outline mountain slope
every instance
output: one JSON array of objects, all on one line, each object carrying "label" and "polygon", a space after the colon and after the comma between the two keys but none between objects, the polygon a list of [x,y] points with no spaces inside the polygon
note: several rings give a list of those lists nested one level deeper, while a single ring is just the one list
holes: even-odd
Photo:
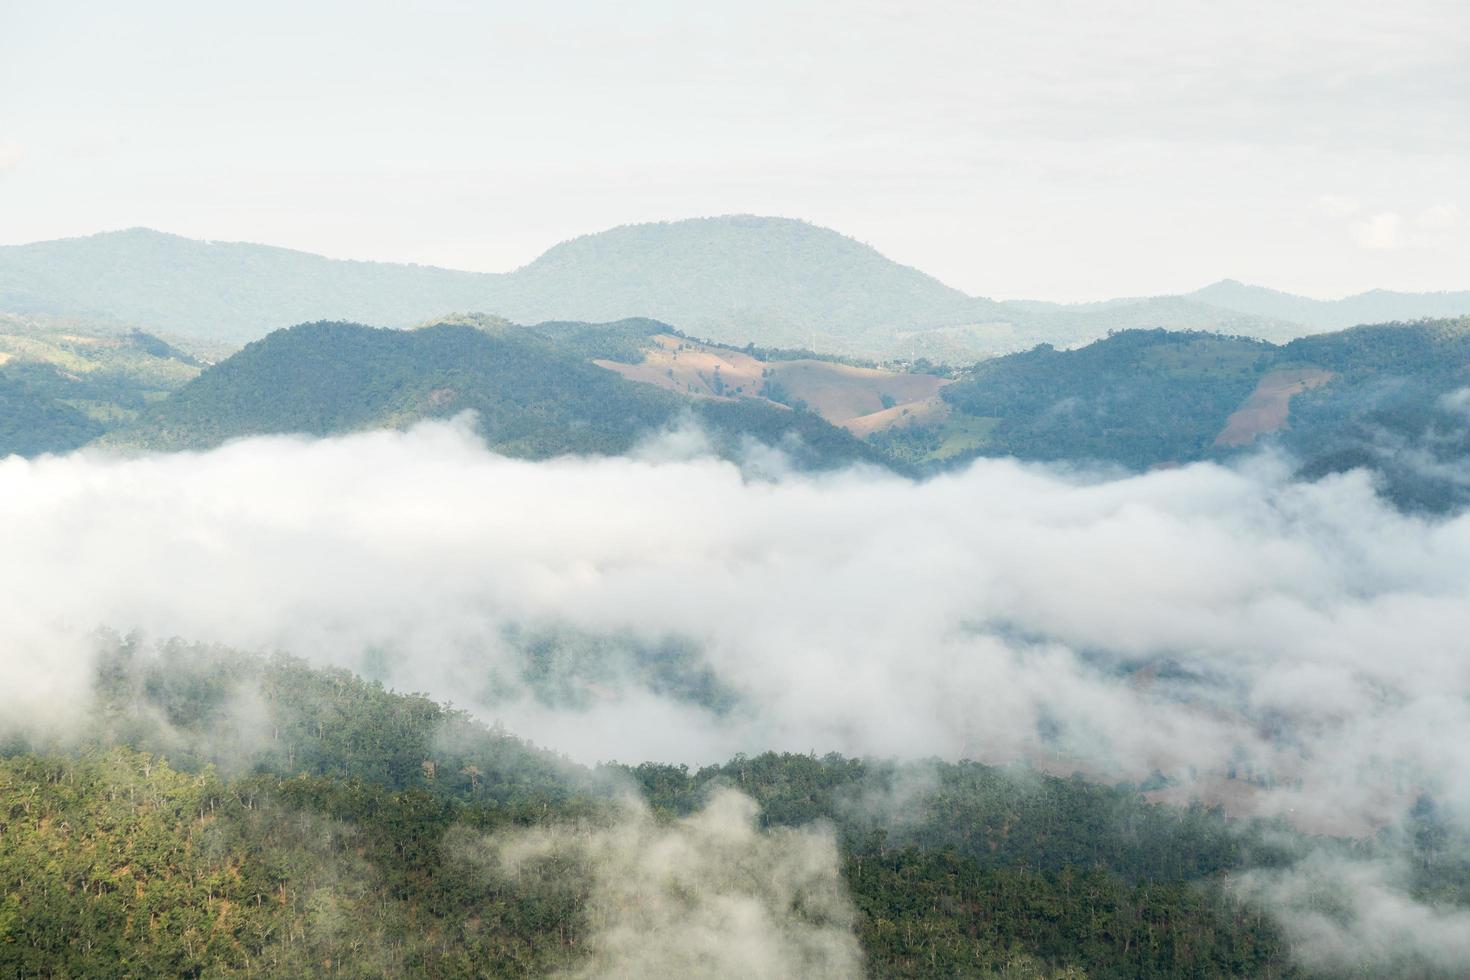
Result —
[{"label": "mountain slope", "polygon": [[615,454],[626,452],[651,433],[677,423],[686,413],[704,426],[720,451],[735,456],[746,437],[787,449],[799,464],[819,467],[882,459],[875,451],[814,415],[769,404],[697,400],[629,381],[590,362],[593,357],[637,359],[640,337],[669,329],[650,320],[601,325],[554,323],[532,328],[482,321],[441,323],[408,332],[339,322],[317,322],[277,331],[213,367],[107,440],[112,444],[155,449],[199,449],[245,435],[299,433],[319,436],[370,429],[402,427],[427,418],[442,418],[473,410],[487,443],[498,452],[530,459],[572,453]]},{"label": "mountain slope", "polygon": [[202,362],[157,337],[137,331],[124,331],[99,324],[79,321],[0,315],[0,458],[13,453],[26,456],[73,450],[135,415],[197,375]]},{"label": "mountain slope", "polygon": [[[0,740],[0,972],[7,976],[612,976],[593,967],[600,921],[624,922],[624,908],[597,900],[590,854],[568,849],[507,875],[494,857],[530,839],[610,826],[674,830],[723,786],[754,799],[764,816],[746,835],[717,838],[730,882],[709,882],[745,899],[758,874],[759,838],[820,819],[833,827],[832,883],[853,901],[850,930],[866,956],[866,976],[1020,978],[1293,974],[1286,943],[1263,910],[1227,898],[1228,875],[1292,853],[1302,845],[1284,829],[1206,809],[1152,804],[1133,786],[1112,787],[972,762],[904,762],[764,753],[698,769],[650,763],[586,770],[430,700],[282,655],[264,657],[174,641],[154,647],[136,638],[102,637],[93,685],[96,709],[67,745]],[[657,821],[632,825],[612,797],[630,790],[648,801]],[[674,876],[670,885],[631,882],[634,909],[692,881]],[[821,910],[796,901],[771,910],[798,925]],[[675,862],[699,860],[708,843],[673,849]],[[906,801],[902,815],[872,803],[898,794]],[[668,865],[667,843],[648,857]]]},{"label": "mountain slope", "polygon": [[1098,462],[1138,469],[1220,457],[1270,441],[1289,450],[1309,478],[1363,466],[1376,474],[1385,493],[1401,507],[1438,512],[1470,501],[1470,482],[1463,476],[1470,461],[1470,317],[1454,320],[1378,324],[1301,338],[1283,345],[1200,332],[1126,331],[1072,351],[1047,346],[982,362],[939,391],[939,405],[910,425],[876,432],[869,442],[916,465],[952,465],[980,455],[1077,463]]}]

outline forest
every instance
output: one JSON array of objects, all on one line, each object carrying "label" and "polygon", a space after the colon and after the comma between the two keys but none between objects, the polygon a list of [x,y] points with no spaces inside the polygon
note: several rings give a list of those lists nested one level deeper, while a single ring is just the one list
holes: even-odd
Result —
[{"label": "forest", "polygon": [[[535,828],[602,826],[617,819],[619,796],[637,794],[661,826],[698,812],[716,788],[740,791],[758,804],[761,833],[812,825],[832,827],[868,977],[1093,977],[1306,976],[1271,917],[1229,887],[1232,872],[1284,863],[1307,847],[1362,851],[1373,842],[1307,838],[1278,822],[1232,819],[1219,809],[1149,803],[1141,786],[1056,777],[1024,767],[767,753],[699,769],[647,763],[580,766],[421,696],[396,693],[344,671],[313,668],[292,657],[102,634],[89,717],[82,730],[51,738],[10,734],[0,764],[0,974],[18,976],[424,975],[441,977],[574,975],[588,958],[593,876],[585,854],[549,858],[532,877],[500,875],[466,851]],[[1446,859],[1433,800],[1418,804],[1417,891],[1470,905],[1470,866]],[[1405,975],[1432,975],[1428,965],[1411,963]]]}]

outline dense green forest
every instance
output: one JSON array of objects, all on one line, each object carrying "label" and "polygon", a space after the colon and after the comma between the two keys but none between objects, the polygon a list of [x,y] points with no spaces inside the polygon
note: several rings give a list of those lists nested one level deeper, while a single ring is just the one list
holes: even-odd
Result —
[{"label": "dense green forest", "polygon": [[159,338],[136,330],[127,332],[95,323],[0,315],[0,458],[13,453],[26,456],[72,450],[137,417],[140,412],[197,376],[202,366],[199,359]]},{"label": "dense green forest", "polygon": [[625,380],[589,362],[594,357],[636,361],[640,339],[666,328],[650,320],[597,326],[555,323],[522,328],[485,318],[463,318],[406,331],[339,323],[306,324],[271,334],[208,371],[110,437],[111,444],[163,449],[205,448],[242,435],[280,433],[331,434],[386,427],[402,427],[426,418],[446,418],[472,409],[488,446],[500,453],[534,459],[569,453],[616,454],[626,452],[653,432],[677,424],[684,415],[704,426],[717,451],[736,456],[748,437],[787,449],[799,465],[822,467],[880,459],[876,451],[814,415],[757,403],[700,401]]},{"label": "dense green forest", "polygon": [[[940,392],[951,413],[938,423],[876,434],[869,441],[891,457],[930,472],[982,456],[1010,456],[1031,460],[1110,465],[1131,470],[1209,459],[1224,460],[1263,446],[1279,445],[1291,453],[1302,476],[1311,479],[1361,466],[1373,472],[1388,498],[1409,509],[1445,511],[1470,501],[1470,494],[1448,465],[1470,457],[1464,422],[1470,401],[1458,394],[1470,384],[1470,319],[1383,324],[1302,338],[1280,346],[1246,338],[1161,330],[1125,331],[1073,351],[1048,346],[975,364]],[[1237,446],[1217,442],[1237,410],[1245,407],[1260,383],[1276,372],[1323,372],[1326,383],[1291,395],[1283,426]]]},{"label": "dense green forest", "polygon": [[[576,859],[556,859],[531,878],[497,875],[464,856],[466,840],[496,841],[525,830],[615,821],[618,796],[633,786],[665,823],[698,810],[714,787],[733,787],[757,801],[765,828],[826,823],[834,828],[868,975],[875,977],[1074,977],[1293,976],[1304,975],[1269,915],[1229,891],[1229,875],[1244,868],[1280,866],[1308,845],[1361,853],[1373,842],[1309,841],[1279,825],[1229,819],[1218,810],[1147,803],[1139,789],[983,765],[764,754],[696,770],[660,764],[579,766],[421,696],[397,694],[341,670],[314,669],[293,658],[111,636],[100,638],[93,709],[83,730],[47,740],[10,733],[0,763],[0,974],[66,976],[168,975],[531,976],[578,968],[588,954],[590,870]],[[1423,849],[1421,890],[1460,904],[1470,901],[1470,874],[1431,844]]]},{"label": "dense green forest", "polygon": [[1273,359],[1274,347],[1264,342],[1210,335],[1157,331],[1127,331],[1073,352],[1047,346],[976,365],[962,380],[943,389],[944,400],[963,415],[998,420],[984,453],[1047,460],[1101,460],[1133,467],[1205,457],[1229,414],[1245,400]]},{"label": "dense green forest", "polygon": [[[325,435],[410,424],[472,410],[490,449],[534,460],[568,453],[622,454],[655,432],[688,420],[701,426],[718,454],[742,457],[752,441],[780,447],[802,468],[828,468],[862,461],[914,474],[934,473],[985,456],[1142,469],[1232,456],[1274,444],[1287,450],[1309,480],[1361,466],[1374,472],[1385,495],[1404,508],[1442,512],[1470,501],[1470,487],[1455,476],[1452,464],[1470,457],[1464,421],[1470,399],[1470,319],[1383,324],[1299,339],[1284,345],[1197,332],[1125,331],[1073,351],[1045,346],[945,372],[953,381],[940,390],[944,408],[934,419],[857,438],[808,411],[788,411],[763,400],[704,400],[625,380],[591,362],[595,359],[635,363],[666,325],[651,320],[518,326],[499,318],[477,315],[446,318],[414,330],[385,330],[344,323],[305,324],[272,334],[212,366],[147,333],[79,337],[54,329],[0,335],[0,455],[66,451],[87,444],[150,449],[199,449],[250,434],[295,433]],[[1322,382],[1282,399],[1280,423],[1242,441],[1220,441],[1235,413],[1253,404],[1262,385],[1293,372],[1315,373]],[[744,353],[775,361],[790,353],[750,347]]]}]

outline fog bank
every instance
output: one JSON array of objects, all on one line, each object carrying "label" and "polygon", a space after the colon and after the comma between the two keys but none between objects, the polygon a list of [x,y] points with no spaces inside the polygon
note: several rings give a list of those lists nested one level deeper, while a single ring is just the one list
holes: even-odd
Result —
[{"label": "fog bank", "polygon": [[[746,469],[699,455],[699,439],[677,432],[639,457],[526,463],[491,455],[463,422],[326,440],[250,439],[207,453],[122,457],[94,453],[0,463],[0,596],[0,717],[32,727],[60,730],[85,711],[97,627],[299,654],[447,700],[578,759],[705,763],[764,749],[1017,761],[1109,780],[1154,778],[1165,798],[1224,802],[1235,814],[1282,814],[1309,830],[1365,836],[1397,825],[1416,796],[1432,793],[1461,841],[1470,788],[1470,517],[1428,521],[1388,508],[1362,473],[1294,484],[1286,462],[1262,456],[1233,469],[1204,464],[1112,480],[992,459],[922,483],[864,469],[818,476],[785,473],[771,453]],[[1414,902],[1378,867],[1332,871],[1357,897],[1332,924],[1294,914],[1308,878],[1257,878],[1249,886],[1304,930],[1300,948],[1330,963],[1343,936],[1374,937],[1353,923],[1393,907],[1397,932],[1453,961],[1465,952],[1450,939],[1461,920]]]}]

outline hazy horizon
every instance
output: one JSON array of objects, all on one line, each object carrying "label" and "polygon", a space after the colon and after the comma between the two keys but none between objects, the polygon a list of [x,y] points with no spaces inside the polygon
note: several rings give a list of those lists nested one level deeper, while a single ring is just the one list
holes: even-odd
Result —
[{"label": "hazy horizon", "polygon": [[1466,117],[1470,104],[1470,13],[1460,3],[1418,0],[1401,5],[1307,3],[1222,9],[1196,2],[1157,11],[1140,4],[904,8],[886,3],[690,9],[650,2],[606,11],[580,2],[531,11],[445,2],[410,16],[333,4],[224,13],[164,2],[114,11],[101,4],[11,6],[0,18],[0,83],[27,96],[0,104],[0,243],[16,244],[144,225],[196,238],[259,242],[342,258],[506,272],[566,238],[625,224],[737,212],[792,217],[837,230],[972,295],[1069,301],[1183,293],[1224,277],[1318,298],[1371,290],[1464,290],[1470,250]]},{"label": "hazy horizon", "polygon": [[[112,234],[140,231],[214,244],[243,245],[277,248],[339,261],[379,264],[394,264],[486,275],[506,275],[524,268],[558,245],[622,228],[653,224],[666,224],[737,217],[797,221],[820,228],[826,228],[803,218],[780,215],[730,214],[692,216],[648,222],[635,222],[585,232],[551,243],[523,260],[504,268],[469,268],[364,256],[331,255],[264,240],[231,239],[222,237],[186,235],[176,231],[144,225],[102,229],[92,232],[24,242],[0,243],[0,247],[82,239]],[[1048,302],[1083,306],[1093,303],[1117,300],[1150,298],[1155,296],[1186,295],[1207,287],[1225,282],[1233,282],[1318,301],[1329,302],[1375,292],[1435,293],[1464,292],[1467,288],[1452,286],[1441,289],[1399,290],[1368,284],[1348,292],[1329,294],[1297,293],[1266,282],[1247,281],[1231,276],[1218,276],[1171,294],[1109,294],[1058,300],[1045,296],[998,293],[982,296],[972,293],[968,295],[999,301]],[[954,288],[964,290],[921,267],[905,265]],[[893,259],[871,243],[857,239],[838,228],[827,228],[875,249],[886,258]]]}]

